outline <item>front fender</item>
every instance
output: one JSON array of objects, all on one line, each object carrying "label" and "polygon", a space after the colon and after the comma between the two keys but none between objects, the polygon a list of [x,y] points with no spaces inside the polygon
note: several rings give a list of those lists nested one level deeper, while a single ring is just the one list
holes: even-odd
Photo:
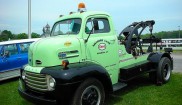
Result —
[{"label": "front fender", "polygon": [[62,67],[61,66],[51,67],[46,68],[42,69],[41,73],[50,75],[56,79],[56,83],[61,84],[61,85],[74,83],[81,82],[87,79],[88,78],[96,78],[101,81],[102,84],[103,82],[104,87],[108,88],[110,90],[112,89],[112,85],[110,77],[108,73],[102,66],[89,62],[83,62],[85,63],[80,63],[70,64],[68,67],[70,68],[67,70],[61,70]]}]

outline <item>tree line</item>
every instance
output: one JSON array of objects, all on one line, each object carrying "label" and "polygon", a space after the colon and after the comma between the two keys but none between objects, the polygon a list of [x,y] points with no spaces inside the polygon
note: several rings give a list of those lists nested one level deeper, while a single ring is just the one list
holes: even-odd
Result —
[{"label": "tree line", "polygon": [[[10,31],[8,30],[4,30],[1,32],[0,30],[0,42],[3,41],[18,39],[27,39],[28,37],[28,35],[26,33],[14,34]],[[164,31],[153,33],[154,36],[158,38],[164,39],[175,38],[180,38],[178,37],[182,38],[182,31],[180,31],[180,35],[179,36],[179,31],[177,30],[175,31]],[[38,34],[34,32],[32,32],[31,35],[32,38],[40,38],[40,34]],[[150,34],[149,33],[141,35],[141,38],[149,38],[150,36]]]},{"label": "tree line", "polygon": [[[7,30],[2,30],[4,31],[0,31],[0,42],[5,41],[19,39],[28,39],[28,35],[25,33],[13,34],[11,31]],[[31,35],[32,38],[40,38],[40,34],[38,34],[34,32],[32,32]]]},{"label": "tree line", "polygon": [[[154,36],[157,38],[165,39],[176,38],[182,38],[182,31],[180,30],[181,31],[177,30],[176,30],[174,31],[164,31],[153,33],[153,37]],[[144,39],[150,38],[150,33],[145,33],[147,34],[143,34],[140,36],[143,40]],[[118,39],[125,39],[123,38],[125,37],[122,36],[118,37]]]},{"label": "tree line", "polygon": [[[180,31],[178,30],[174,31],[163,31],[155,33],[153,33],[154,36],[158,38],[164,39],[177,38],[182,38],[182,31],[178,32]],[[142,38],[149,38],[150,36],[150,34],[149,33],[141,35]],[[179,34],[180,32],[180,36]]]}]

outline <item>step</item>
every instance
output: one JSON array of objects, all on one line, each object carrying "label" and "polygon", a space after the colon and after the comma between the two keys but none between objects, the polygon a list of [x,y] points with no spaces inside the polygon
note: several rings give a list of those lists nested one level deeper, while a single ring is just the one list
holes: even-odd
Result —
[{"label": "step", "polygon": [[0,72],[0,81],[1,81],[12,78],[20,76],[20,70],[18,69],[14,70],[12,70],[4,72]]},{"label": "step", "polygon": [[127,84],[125,83],[119,82],[113,85],[113,91],[116,91],[123,88],[127,86]]}]

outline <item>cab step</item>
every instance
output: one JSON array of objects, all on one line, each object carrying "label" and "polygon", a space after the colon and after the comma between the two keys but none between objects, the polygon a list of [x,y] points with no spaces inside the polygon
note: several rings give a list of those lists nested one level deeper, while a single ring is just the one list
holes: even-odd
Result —
[{"label": "cab step", "polygon": [[127,86],[127,84],[125,83],[119,82],[113,85],[113,91],[116,91]]},{"label": "cab step", "polygon": [[13,70],[2,72],[0,72],[0,81],[1,81],[12,78],[20,76],[20,70],[18,69],[14,70]]}]

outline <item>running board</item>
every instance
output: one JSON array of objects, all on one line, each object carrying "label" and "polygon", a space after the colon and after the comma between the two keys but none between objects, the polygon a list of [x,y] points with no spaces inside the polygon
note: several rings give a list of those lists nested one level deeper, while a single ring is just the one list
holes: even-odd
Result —
[{"label": "running board", "polygon": [[2,72],[0,72],[0,81],[1,81],[12,78],[20,76],[20,70],[18,69],[14,70],[13,70]]},{"label": "running board", "polygon": [[116,91],[127,86],[127,84],[120,82],[119,82],[113,85],[113,91]]}]

